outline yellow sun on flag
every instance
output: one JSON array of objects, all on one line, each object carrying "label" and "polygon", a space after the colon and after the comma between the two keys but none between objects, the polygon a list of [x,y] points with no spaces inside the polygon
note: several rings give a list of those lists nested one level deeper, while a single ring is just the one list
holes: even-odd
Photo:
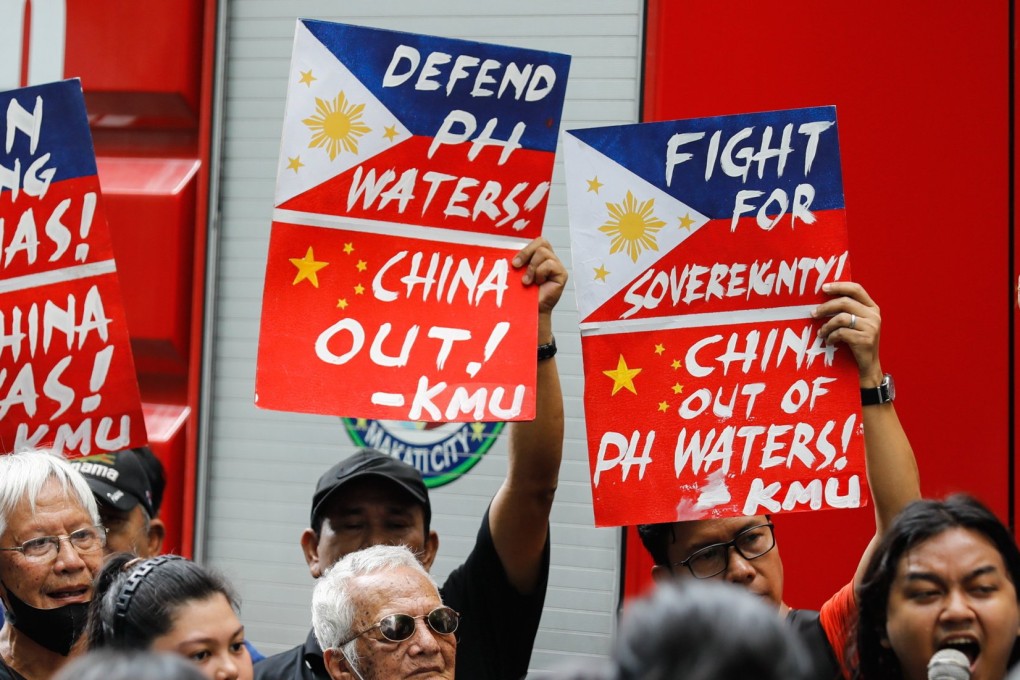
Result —
[{"label": "yellow sun on flag", "polygon": [[308,148],[325,148],[331,160],[335,160],[341,149],[354,154],[358,154],[358,138],[372,130],[362,120],[362,115],[365,105],[350,103],[342,90],[332,102],[316,97],[316,115],[301,121],[314,133]]},{"label": "yellow sun on flag", "polygon": [[629,189],[622,204],[606,203],[610,219],[598,229],[612,237],[610,255],[625,250],[635,263],[644,249],[657,251],[658,247],[654,234],[667,224],[653,215],[654,199],[639,202],[633,195]]}]

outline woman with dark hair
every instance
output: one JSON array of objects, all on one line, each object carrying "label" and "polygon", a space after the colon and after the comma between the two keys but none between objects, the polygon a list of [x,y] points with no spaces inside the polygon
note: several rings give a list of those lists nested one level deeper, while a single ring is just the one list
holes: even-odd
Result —
[{"label": "woman with dark hair", "polygon": [[178,556],[166,555],[142,561],[125,552],[111,557],[99,573],[89,614],[87,637],[90,649],[141,650],[175,653],[190,659],[209,680],[251,680],[253,676],[252,660],[244,643],[244,629],[237,617],[237,600],[231,588],[221,577],[197,564]]},{"label": "woman with dark hair", "polygon": [[1020,582],[1020,553],[1008,529],[983,505],[967,495],[954,495],[943,501],[924,500],[911,503],[895,520],[878,546],[866,570],[858,591],[859,611],[856,648],[849,657],[857,659],[855,677],[861,680],[925,680],[929,661],[939,650],[950,649],[963,653],[959,663],[968,667],[970,680],[1001,680],[1020,652],[1020,612],[1016,584]]}]

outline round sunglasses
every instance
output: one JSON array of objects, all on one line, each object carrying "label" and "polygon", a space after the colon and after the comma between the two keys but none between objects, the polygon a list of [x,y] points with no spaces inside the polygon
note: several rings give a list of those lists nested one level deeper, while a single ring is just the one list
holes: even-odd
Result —
[{"label": "round sunglasses", "polygon": [[458,629],[460,618],[460,614],[451,608],[443,606],[435,609],[424,615],[414,616],[407,614],[392,614],[384,617],[377,623],[340,642],[338,646],[341,647],[366,633],[378,628],[383,638],[391,642],[400,642],[408,639],[414,634],[417,619],[425,619],[431,629],[438,634],[446,635],[454,633]]}]

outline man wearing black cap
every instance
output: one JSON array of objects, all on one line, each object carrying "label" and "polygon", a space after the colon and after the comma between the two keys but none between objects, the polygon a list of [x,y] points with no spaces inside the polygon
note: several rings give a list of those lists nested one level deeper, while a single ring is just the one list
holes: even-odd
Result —
[{"label": "man wearing black cap", "polygon": [[[508,472],[481,522],[475,545],[465,563],[453,571],[440,589],[443,602],[461,614],[456,657],[457,677],[467,680],[518,679],[526,674],[545,596],[549,565],[549,516],[557,482],[563,442],[563,402],[555,364],[551,314],[567,281],[567,272],[547,241],[539,238],[520,251],[513,260],[514,267],[527,267],[523,284],[539,286],[537,413],[535,421],[514,423],[510,426]],[[329,469],[319,480],[312,502],[311,526],[302,533],[300,542],[312,577],[318,578],[344,555],[377,544],[403,544],[412,549],[426,569],[430,569],[439,547],[439,535],[430,527],[431,509],[427,489],[417,469],[374,450],[363,450]],[[312,632],[305,643],[255,665],[256,680],[328,680],[321,650]]]},{"label": "man wearing black cap", "polygon": [[69,461],[71,465],[85,477],[98,503],[102,523],[107,532],[106,553],[110,554],[118,552],[131,552],[143,558],[154,557],[160,553],[165,535],[164,523],[157,517],[165,484],[162,465],[148,447],[94,455]]}]

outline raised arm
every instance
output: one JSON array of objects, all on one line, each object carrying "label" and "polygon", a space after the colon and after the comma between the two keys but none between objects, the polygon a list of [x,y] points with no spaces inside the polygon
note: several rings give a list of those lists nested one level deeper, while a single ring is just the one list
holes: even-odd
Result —
[{"label": "raised arm", "polygon": [[[542,555],[548,532],[548,520],[557,484],[563,445],[564,424],[563,401],[555,357],[538,361],[536,420],[515,422],[510,425],[508,473],[491,504],[489,516],[490,529],[497,552],[512,584],[522,593],[531,593],[539,578]],[[545,238],[538,238],[519,252],[513,260],[514,267],[528,267],[523,278],[525,285],[539,285],[538,345],[553,343],[552,312],[562,293],[568,277],[565,268]]]},{"label": "raised arm", "polygon": [[[876,533],[862,557],[855,575],[855,584],[859,582],[876,544],[895,516],[909,503],[920,498],[919,474],[911,446],[901,425],[892,402],[862,407],[867,474],[875,511]],[[880,309],[860,285],[852,282],[838,282],[825,285],[824,291],[834,297],[817,307],[815,317],[830,317],[819,331],[828,343],[843,342],[852,352],[858,365],[861,388],[877,387],[885,377],[879,359],[879,342],[881,327]]]}]

